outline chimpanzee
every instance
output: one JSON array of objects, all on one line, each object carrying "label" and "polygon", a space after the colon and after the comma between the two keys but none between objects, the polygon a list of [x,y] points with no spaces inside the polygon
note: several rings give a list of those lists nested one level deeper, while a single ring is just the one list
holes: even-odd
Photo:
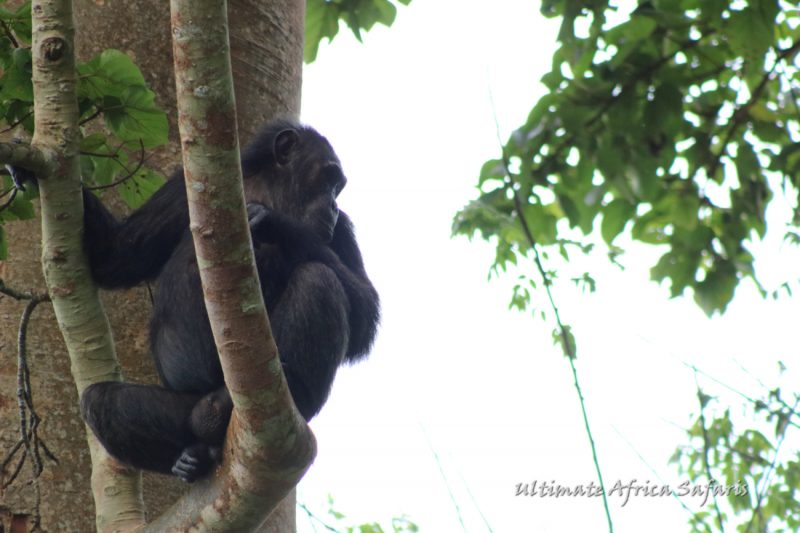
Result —
[{"label": "chimpanzee", "polygon": [[[204,304],[189,222],[185,188],[181,170],[124,222],[117,222],[96,197],[84,189],[85,245],[94,281],[107,290],[155,280],[154,310],[150,324],[150,346],[163,387],[105,381],[88,387],[80,398],[83,417],[112,456],[134,467],[174,474],[188,483],[206,474],[219,459],[232,405],[223,376]],[[338,209],[336,199],[346,182],[338,157],[327,140],[313,129],[284,120],[269,123],[243,152],[242,163],[249,220],[261,286],[284,371],[294,402],[307,421],[317,414],[328,397],[338,365],[363,358],[371,348],[379,318],[379,298],[366,273],[349,217]]]}]

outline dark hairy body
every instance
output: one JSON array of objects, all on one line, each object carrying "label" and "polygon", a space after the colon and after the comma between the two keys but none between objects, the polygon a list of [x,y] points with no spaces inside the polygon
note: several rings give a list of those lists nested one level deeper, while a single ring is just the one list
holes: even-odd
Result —
[{"label": "dark hairy body", "polygon": [[[163,386],[105,382],[89,386],[81,397],[82,415],[99,439],[113,457],[138,468],[174,474],[189,482],[206,474],[219,459],[232,408],[205,308],[189,225],[185,188],[180,171],[145,204],[122,222],[117,221],[94,196],[85,190],[85,245],[95,283],[106,289],[124,288],[155,280],[154,310],[150,324],[150,346]],[[249,220],[261,288],[291,394],[301,414],[309,421],[327,400],[338,366],[364,357],[370,351],[379,319],[379,298],[365,271],[350,219],[338,210],[335,200],[346,181],[337,157],[327,140],[312,129],[282,120],[268,124],[243,153],[242,163]]]}]

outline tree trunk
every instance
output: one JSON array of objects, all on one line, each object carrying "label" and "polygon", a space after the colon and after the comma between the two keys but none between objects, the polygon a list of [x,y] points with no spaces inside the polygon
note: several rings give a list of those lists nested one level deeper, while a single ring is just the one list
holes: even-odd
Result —
[{"label": "tree trunk", "polygon": [[[84,429],[78,414],[78,401],[69,371],[69,360],[49,304],[39,305],[29,326],[28,349],[34,399],[43,421],[40,434],[61,463],[47,463],[41,479],[41,500],[42,526],[47,531],[90,531],[94,529],[93,503],[89,486],[90,469]],[[238,118],[241,139],[245,143],[262,123],[275,116],[299,117],[303,37],[304,3],[300,0],[280,0],[265,3],[254,0],[230,0],[229,5],[233,70],[237,100]],[[159,104],[168,111],[171,129],[169,146],[156,152],[148,163],[168,174],[180,163],[176,121],[168,2],[156,0],[75,0],[76,52],[83,61],[110,47],[129,54],[141,69],[149,85],[156,92]],[[157,380],[148,351],[147,322],[152,307],[146,287],[102,295],[112,325],[118,354],[127,380],[152,383]],[[0,460],[15,443],[19,435],[16,401],[16,333],[24,304],[7,297],[0,299]],[[16,289],[44,291],[40,259],[41,252],[39,220],[6,224],[10,261],[0,263],[0,278]],[[29,481],[31,472],[26,467],[10,487],[0,490],[0,531],[29,531],[35,498]],[[150,518],[175,501],[183,486],[167,476],[144,475],[144,496]],[[271,516],[260,531],[293,531],[295,518],[293,493]],[[0,474],[0,488],[13,465]]]}]

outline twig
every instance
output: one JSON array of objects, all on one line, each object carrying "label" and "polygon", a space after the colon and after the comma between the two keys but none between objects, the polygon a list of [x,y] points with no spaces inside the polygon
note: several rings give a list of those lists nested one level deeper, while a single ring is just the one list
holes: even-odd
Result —
[{"label": "twig", "polygon": [[16,38],[8,25],[5,20],[0,20],[0,25],[2,25],[3,32],[5,35],[11,42],[14,48],[20,48],[20,44]]},{"label": "twig", "polygon": [[[760,512],[766,491],[769,486],[769,479],[774,471],[777,463],[780,450],[785,439],[787,426],[784,426],[776,444],[773,459],[769,466],[764,473],[761,486],[758,490],[757,497],[757,502],[750,520],[744,533],[749,533],[756,519]],[[793,410],[797,408],[800,403],[800,396],[796,401]]]},{"label": "twig", "polygon": [[[633,445],[620,431],[618,428],[612,425],[612,428],[617,434],[628,446],[644,465],[662,485],[668,485],[656,470]],[[678,502],[680,506],[692,516],[694,516],[694,512],[686,505],[675,490],[670,491],[673,498]]]},{"label": "twig", "polygon": [[420,427],[430,450],[446,488],[460,524],[462,531],[466,532],[468,531],[464,522],[461,510],[453,492],[449,481],[442,466],[440,458],[429,437],[423,425],[420,422]]},{"label": "twig", "polygon": [[[704,469],[709,482],[709,490],[717,484],[711,472],[709,455],[711,446],[707,429],[704,411],[705,405],[701,388],[697,379],[697,373],[694,374],[695,379],[697,396],[700,407],[699,419],[702,431],[703,445],[703,459]],[[712,501],[716,516],[720,532],[724,533],[724,521],[717,500],[716,491],[712,492]]]},{"label": "twig", "polygon": [[0,206],[0,212],[6,209],[14,201],[19,189],[15,186],[0,194],[0,199],[10,193],[9,199]]},{"label": "twig", "polygon": [[297,506],[306,513],[311,520],[312,520],[312,528],[317,529],[313,527],[313,522],[315,521],[317,522],[328,530],[335,533],[339,533],[339,531],[325,522],[320,518],[313,513],[304,503],[298,502]]},{"label": "twig", "polygon": [[2,130],[0,130],[0,133],[6,133],[12,130],[17,126],[23,122],[25,120],[33,115],[33,111],[30,111],[21,117],[11,124],[6,128]]},{"label": "twig", "polygon": [[85,188],[89,190],[101,190],[115,187],[133,177],[142,167],[146,159],[145,156],[145,151],[143,141],[139,138],[140,149],[139,162],[132,172],[117,158],[114,156],[105,156],[108,157],[112,157],[114,161],[118,163],[128,174],[121,178],[109,184],[89,187]]},{"label": "twig", "polygon": [[85,119],[81,120],[78,125],[83,125],[89,122],[94,119],[102,113],[104,109],[100,107],[97,107],[95,112]]},{"label": "twig", "polygon": [[[590,445],[593,461],[601,490],[602,499],[609,533],[613,533],[613,523],[604,482],[591,427],[586,406],[575,363],[576,353],[575,347],[565,325],[561,322],[560,314],[551,290],[552,281],[544,267],[537,243],[526,220],[513,175],[511,171],[508,155],[502,145],[500,137],[500,127],[495,113],[495,124],[498,141],[501,145],[503,166],[506,177],[506,186],[513,196],[514,208],[528,243],[534,254],[534,261],[543,282],[550,306],[553,312],[563,345],[563,349],[567,356],[573,376],[574,384],[578,397],[585,429]],[[492,95],[490,90],[490,98],[494,107]]]},{"label": "twig", "polygon": [[38,297],[42,301],[49,300],[49,297],[45,294],[37,295],[31,292],[23,292],[12,288],[6,285],[3,279],[0,277],[0,293],[4,294],[13,298],[17,300],[31,300]]},{"label": "twig", "polygon": [[18,335],[18,350],[17,397],[18,401],[20,437],[0,464],[0,473],[5,472],[7,467],[18,454],[20,450],[22,451],[9,477],[2,482],[2,489],[10,486],[17,478],[28,457],[32,462],[32,478],[28,481],[33,487],[35,497],[32,520],[31,531],[41,530],[41,495],[39,478],[44,468],[42,454],[57,464],[57,459],[39,435],[38,430],[41,420],[34,406],[27,355],[27,329],[33,312],[40,303],[51,300],[46,293],[35,294],[31,292],[24,293],[10,288],[0,278],[0,292],[18,300],[28,300],[20,320]]}]

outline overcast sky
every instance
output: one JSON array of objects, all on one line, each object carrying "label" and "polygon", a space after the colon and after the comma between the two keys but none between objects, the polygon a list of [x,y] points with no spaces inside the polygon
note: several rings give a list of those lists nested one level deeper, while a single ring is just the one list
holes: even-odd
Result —
[{"label": "overcast sky", "polygon": [[[487,244],[449,237],[453,214],[473,197],[481,163],[500,154],[494,124],[499,121],[503,140],[523,120],[543,90],[537,79],[548,70],[558,27],[538,14],[539,2],[528,0],[416,0],[401,10],[392,29],[376,28],[359,44],[345,31],[305,70],[303,119],[326,135],[340,154],[349,182],[338,204],[353,217],[368,270],[383,298],[383,324],[370,360],[340,372],[329,404],[312,424],[319,443],[318,459],[300,486],[298,499],[323,517],[328,493],[334,496],[336,510],[363,522],[407,514],[426,532],[461,531],[455,500],[468,531],[486,531],[481,512],[495,532],[547,532],[604,531],[605,521],[600,498],[553,499],[515,497],[516,483],[537,481],[587,485],[596,479],[568,364],[550,338],[552,323],[508,310],[513,277],[486,281],[494,250]],[[668,301],[668,290],[649,281],[649,270],[663,250],[632,245],[623,259],[624,273],[601,259],[575,259],[554,289],[561,311],[577,336],[580,374],[607,486],[618,481],[676,485],[686,480],[667,462],[677,445],[686,443],[684,430],[697,406],[694,377],[682,362],[690,362],[756,397],[764,391],[739,365],[770,385],[777,383],[777,359],[796,364],[796,300],[763,301],[750,283],[743,283],[725,317],[708,320],[689,297]],[[633,498],[623,507],[621,497],[611,497],[611,509],[617,532],[660,531],[688,531],[686,513],[673,498]],[[768,288],[796,277],[797,252],[781,246],[781,212],[772,215],[772,239],[759,248],[758,268]],[[566,280],[589,270],[598,281],[598,293],[585,296]],[[706,392],[731,397],[704,378]],[[298,511],[300,531],[312,531],[308,520]],[[535,303],[545,308],[541,293]]]}]

